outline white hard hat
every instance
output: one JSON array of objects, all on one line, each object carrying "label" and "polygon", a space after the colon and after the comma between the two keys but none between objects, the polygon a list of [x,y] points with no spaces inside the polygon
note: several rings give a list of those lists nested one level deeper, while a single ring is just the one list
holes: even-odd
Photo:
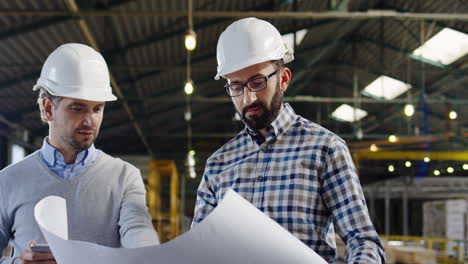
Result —
[{"label": "white hard hat", "polygon": [[113,101],[117,99],[112,93],[108,68],[104,59],[100,53],[87,45],[75,43],[68,43],[60,46],[49,55],[44,64],[39,78],[32,90],[37,90],[42,87],[46,89],[51,95],[93,101]]},{"label": "white hard hat", "polygon": [[218,65],[215,80],[218,80],[222,76],[239,70],[261,62],[283,59],[283,63],[289,63],[294,59],[293,52],[284,42],[278,30],[270,22],[251,17],[238,20],[228,26],[224,32],[220,35],[217,46],[217,59]]}]

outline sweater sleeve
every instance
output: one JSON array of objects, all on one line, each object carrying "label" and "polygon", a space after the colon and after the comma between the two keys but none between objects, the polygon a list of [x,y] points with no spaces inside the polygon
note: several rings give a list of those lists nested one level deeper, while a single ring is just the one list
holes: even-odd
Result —
[{"label": "sweater sleeve", "polygon": [[17,257],[12,258],[8,257],[2,257],[0,260],[0,264],[15,264],[19,263],[19,258]]},{"label": "sweater sleeve", "polygon": [[126,185],[124,191],[124,196],[121,203],[119,222],[119,228],[121,243],[124,248],[133,248],[157,245],[159,244],[158,236],[152,224],[152,221],[146,205],[146,193],[140,172],[140,171],[127,163],[128,172]]},{"label": "sweater sleeve", "polygon": [[[10,240],[11,236],[11,232],[12,222],[10,218],[7,213],[6,205],[7,205],[6,201],[2,194],[4,193],[4,189],[0,183],[0,254],[3,252],[7,246]],[[3,257],[0,256],[0,264],[11,264],[15,263],[17,258]]]}]

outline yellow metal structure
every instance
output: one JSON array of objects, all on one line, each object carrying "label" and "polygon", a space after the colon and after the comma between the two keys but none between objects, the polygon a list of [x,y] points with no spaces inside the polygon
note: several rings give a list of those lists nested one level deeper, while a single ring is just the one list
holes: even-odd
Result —
[{"label": "yellow metal structure", "polygon": [[[416,246],[423,247],[429,249],[435,250],[437,254],[437,262],[445,264],[460,264],[465,263],[465,257],[463,247],[464,244],[468,243],[468,241],[443,238],[435,238],[423,237],[411,236],[389,235],[380,235],[380,237],[389,241],[402,241],[404,246]],[[448,256],[448,246],[449,242],[453,242],[457,244],[457,256],[453,257]]]},{"label": "yellow metal structure", "polygon": [[422,160],[426,157],[428,157],[432,160],[449,160],[464,161],[468,161],[468,152],[460,152],[462,151],[454,152],[428,152],[420,151],[422,152],[408,151],[378,151],[374,152],[368,151],[360,151],[358,152],[352,152],[352,156],[357,170],[359,173],[359,162],[362,160]]},{"label": "yellow metal structure", "polygon": [[[178,197],[179,179],[175,162],[172,160],[153,160],[149,162],[149,174],[147,180],[147,197],[149,212],[153,220],[153,223],[159,234],[161,242],[165,242],[174,238],[180,234],[180,226],[179,203]],[[163,212],[162,207],[162,183],[161,185],[162,177],[170,177],[170,191],[169,212]]]},{"label": "yellow metal structure", "polygon": [[436,142],[445,141],[451,138],[456,137],[468,137],[468,132],[458,135],[452,132],[441,134],[435,134],[427,136],[422,136],[404,137],[398,138],[396,142],[391,142],[387,139],[351,142],[347,145],[352,152],[368,150],[370,145],[374,144],[380,147],[388,147],[403,146],[407,144],[420,144],[424,145],[429,143]]},{"label": "yellow metal structure", "polygon": [[422,160],[426,157],[428,157],[432,160],[449,160],[468,161],[468,152],[427,152],[397,151],[380,151],[374,152],[367,151],[363,152],[355,152],[353,156],[359,160],[418,160]]}]

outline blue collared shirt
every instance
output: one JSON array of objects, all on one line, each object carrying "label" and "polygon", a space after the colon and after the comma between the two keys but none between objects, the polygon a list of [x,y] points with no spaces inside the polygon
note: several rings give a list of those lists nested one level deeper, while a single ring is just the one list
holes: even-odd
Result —
[{"label": "blue collared shirt", "polygon": [[97,155],[97,151],[93,144],[91,147],[76,154],[75,163],[66,165],[63,154],[47,142],[49,138],[45,138],[42,147],[40,151],[40,155],[43,160],[48,167],[56,174],[61,177],[67,180],[70,180],[79,175],[93,164],[96,159]]},{"label": "blue collared shirt", "polygon": [[277,119],[266,130],[266,137],[247,127],[237,136],[218,150],[208,159],[205,171],[198,190],[193,223],[198,224],[217,206],[229,188],[233,189],[323,257],[329,264],[336,261],[335,229],[347,244],[347,263],[384,263],[384,252],[379,238],[369,216],[363,194],[350,153],[344,141],[333,133],[294,113],[289,104],[285,104]]}]

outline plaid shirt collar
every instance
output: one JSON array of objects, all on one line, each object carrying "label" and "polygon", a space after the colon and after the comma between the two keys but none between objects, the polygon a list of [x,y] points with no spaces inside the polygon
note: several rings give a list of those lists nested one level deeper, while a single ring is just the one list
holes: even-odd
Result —
[{"label": "plaid shirt collar", "polygon": [[283,104],[283,109],[278,115],[276,119],[267,127],[266,132],[266,139],[257,131],[253,129],[246,124],[245,130],[252,138],[259,145],[266,141],[266,142],[271,143],[273,142],[286,131],[287,131],[298,117],[298,116],[287,102]]}]

